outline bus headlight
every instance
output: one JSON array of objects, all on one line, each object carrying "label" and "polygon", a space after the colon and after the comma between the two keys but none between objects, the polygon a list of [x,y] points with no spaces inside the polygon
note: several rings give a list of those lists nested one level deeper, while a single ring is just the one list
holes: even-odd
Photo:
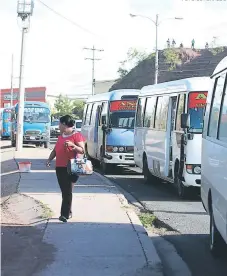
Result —
[{"label": "bus headlight", "polygon": [[201,174],[201,166],[196,164],[186,164],[186,167],[187,173],[192,174]]},{"label": "bus headlight", "polygon": [[199,166],[195,166],[194,169],[194,173],[197,174],[201,174],[201,167]]},{"label": "bus headlight", "polygon": [[118,147],[113,147],[113,152],[117,153],[116,152],[118,151]]},{"label": "bus headlight", "polygon": [[124,151],[124,147],[119,147],[119,152],[123,152]]}]

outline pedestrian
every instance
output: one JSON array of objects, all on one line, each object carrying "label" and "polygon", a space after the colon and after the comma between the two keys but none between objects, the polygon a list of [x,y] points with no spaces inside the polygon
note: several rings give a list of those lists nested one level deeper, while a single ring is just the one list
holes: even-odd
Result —
[{"label": "pedestrian", "polygon": [[183,48],[183,43],[180,43],[180,48]]},{"label": "pedestrian", "polygon": [[195,44],[195,40],[193,39],[191,43],[191,48],[194,49]]},{"label": "pedestrian", "polygon": [[208,49],[209,47],[208,42],[206,42],[205,47],[205,49]]},{"label": "pedestrian", "polygon": [[172,47],[174,48],[176,44],[175,40],[173,38],[172,43]]},{"label": "pedestrian", "polygon": [[51,162],[56,156],[56,173],[59,185],[61,190],[62,196],[61,212],[60,215],[59,220],[66,223],[68,219],[72,217],[72,209],[71,211],[72,203],[72,191],[74,184],[78,179],[77,175],[72,178],[68,173],[67,169],[67,165],[69,160],[75,157],[79,154],[84,154],[84,138],[79,132],[75,132],[73,128],[75,124],[75,120],[69,115],[61,116],[59,123],[59,127],[61,135],[58,138],[57,142],[48,159],[46,164],[49,168]]},{"label": "pedestrian", "polygon": [[167,44],[167,48],[170,48],[170,41],[168,37]]}]

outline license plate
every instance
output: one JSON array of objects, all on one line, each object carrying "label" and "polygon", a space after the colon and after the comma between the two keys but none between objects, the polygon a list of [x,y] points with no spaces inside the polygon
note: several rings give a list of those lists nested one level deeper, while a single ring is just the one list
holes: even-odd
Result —
[{"label": "license plate", "polygon": [[33,136],[32,137],[31,135],[30,140],[35,140],[37,138]]}]

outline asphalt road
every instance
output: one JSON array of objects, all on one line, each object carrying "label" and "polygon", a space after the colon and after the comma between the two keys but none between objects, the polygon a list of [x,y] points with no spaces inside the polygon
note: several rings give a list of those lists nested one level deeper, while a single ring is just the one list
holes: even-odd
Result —
[{"label": "asphalt road", "polygon": [[205,212],[198,193],[195,193],[192,200],[182,201],[184,200],[179,200],[173,187],[171,184],[158,181],[155,183],[150,185],[144,184],[143,177],[138,168],[127,168],[119,167],[115,173],[115,175],[106,175],[109,179],[114,181],[125,190],[130,193],[149,210],[153,211],[156,217],[162,222],[164,222],[168,230],[163,236],[168,241],[175,246],[178,253],[187,264],[193,276],[227,276],[227,266],[226,257],[220,260],[215,260],[211,255],[209,251],[209,217]]}]

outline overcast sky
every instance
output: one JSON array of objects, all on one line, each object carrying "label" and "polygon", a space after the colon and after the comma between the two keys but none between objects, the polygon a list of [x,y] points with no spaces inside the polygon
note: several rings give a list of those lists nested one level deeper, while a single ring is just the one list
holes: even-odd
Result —
[{"label": "overcast sky", "polygon": [[[91,56],[91,52],[83,50],[83,47],[93,47],[104,49],[104,52],[98,52],[96,57],[102,59],[95,64],[95,80],[113,79],[117,77],[117,71],[120,61],[124,60],[128,49],[134,47],[142,50],[153,51],[155,44],[155,25],[150,21],[139,17],[131,18],[128,13],[134,13],[150,17],[154,20],[157,13],[162,21],[158,29],[159,49],[165,47],[167,38],[174,38],[178,46],[181,42],[186,46],[190,47],[191,39],[195,38],[195,47],[204,47],[206,41],[211,42],[214,36],[218,37],[217,44],[227,46],[227,21],[226,17],[227,7],[227,1],[157,0],[41,0],[48,6],[84,28],[81,29],[58,16],[39,2],[35,0],[34,14],[31,18],[30,30],[26,37],[25,58],[25,87],[38,86],[46,86],[49,94],[78,94],[91,92],[91,61],[83,59]],[[0,88],[10,88],[11,57],[14,53],[14,71],[15,77],[14,81],[16,88],[18,85],[19,65],[21,34],[21,24],[16,12],[17,0],[0,0],[0,32],[1,36],[0,51]],[[164,20],[175,16],[183,17],[183,20]]]}]

